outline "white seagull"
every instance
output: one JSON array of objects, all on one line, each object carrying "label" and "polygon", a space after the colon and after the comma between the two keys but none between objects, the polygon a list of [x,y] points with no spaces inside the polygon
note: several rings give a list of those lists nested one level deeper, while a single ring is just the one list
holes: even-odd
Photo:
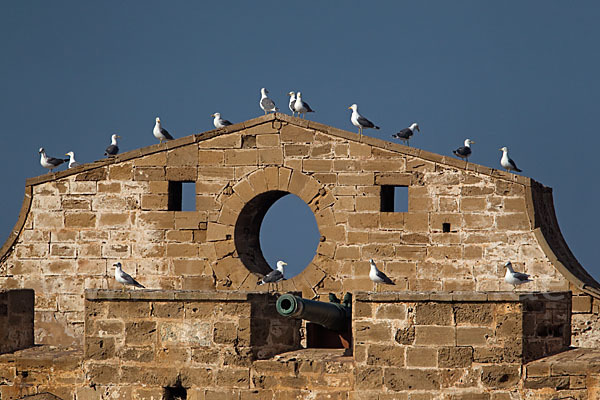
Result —
[{"label": "white seagull", "polygon": [[504,279],[506,283],[513,285],[513,291],[520,285],[527,282],[531,282],[530,275],[513,271],[512,264],[509,260],[504,266],[506,270],[505,278]]},{"label": "white seagull", "polygon": [[119,148],[117,144],[117,138],[120,138],[120,136],[114,133],[111,137],[111,143],[106,149],[104,155],[108,157],[115,156],[119,153]]},{"label": "white seagull", "polygon": [[159,117],[156,117],[156,122],[153,131],[153,135],[162,143],[163,140],[172,140],[174,139],[168,131],[161,126],[161,121]]},{"label": "white seagull", "polygon": [[359,114],[357,110],[357,104],[353,104],[347,108],[353,110],[351,117],[351,121],[353,125],[359,128],[359,133],[362,137],[362,130],[368,128],[381,129],[377,126],[376,126],[370,121]]},{"label": "white seagull", "polygon": [[466,160],[468,163],[468,159],[472,152],[470,145],[476,143],[470,139],[466,139],[464,142],[464,146],[462,146],[455,150],[453,150],[453,153],[457,156],[461,158]]},{"label": "white seagull", "polygon": [[275,104],[274,101],[267,97],[268,90],[265,88],[261,88],[261,98],[259,104],[261,108],[265,113],[265,115],[269,112],[276,112],[278,109]]},{"label": "white seagull", "polygon": [[291,91],[288,94],[288,96],[290,96],[289,104],[288,106],[292,113],[292,116],[295,116],[295,105],[296,97],[295,92]]},{"label": "white seagull", "polygon": [[370,270],[369,277],[372,281],[376,283],[380,283],[392,285],[395,285],[393,281],[382,272],[378,270],[373,260],[374,259],[370,259]]},{"label": "white seagull", "polygon": [[276,269],[265,275],[262,279],[257,282],[257,285],[270,284],[268,285],[275,284],[285,279],[284,274],[284,267],[288,264],[283,261],[278,261],[277,264]]},{"label": "white seagull", "polygon": [[75,155],[73,151],[71,151],[65,154],[65,155],[69,156],[69,162],[68,167],[69,169],[81,165],[80,163],[75,160]]},{"label": "white seagull", "polygon": [[128,274],[122,270],[122,266],[120,262],[116,262],[118,263],[112,265],[115,267],[115,280],[120,283],[124,285],[129,285],[140,288],[146,288],[138,282],[132,277]]},{"label": "white seagull", "polygon": [[215,128],[220,129],[233,124],[231,122],[222,118],[220,113],[215,113],[211,115],[214,119],[213,118],[213,123],[215,127]]},{"label": "white seagull", "polygon": [[67,161],[69,161],[69,159],[61,159],[52,157],[48,157],[45,152],[44,148],[40,148],[38,152],[41,156],[40,161],[41,166],[50,170],[51,173],[54,168],[55,168]]},{"label": "white seagull", "polygon": [[522,172],[516,165],[516,164],[508,155],[508,149],[507,147],[503,147],[498,150],[504,152],[500,161],[501,166],[507,170],[507,171],[511,171]]},{"label": "white seagull", "polygon": [[294,108],[296,112],[304,118],[305,114],[310,112],[314,112],[308,104],[302,100],[302,97],[301,92],[297,92],[296,95],[296,99],[294,104]]},{"label": "white seagull", "polygon": [[413,123],[410,127],[402,129],[397,133],[391,136],[394,138],[402,140],[404,142],[408,145],[409,145],[409,140],[413,135],[415,131],[415,130],[420,132],[420,129],[418,124],[417,123]]}]

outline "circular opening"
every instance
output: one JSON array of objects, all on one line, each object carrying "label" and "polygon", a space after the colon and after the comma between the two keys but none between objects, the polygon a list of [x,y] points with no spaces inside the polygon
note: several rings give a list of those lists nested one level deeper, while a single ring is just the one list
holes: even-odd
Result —
[{"label": "circular opening", "polygon": [[277,261],[282,260],[287,263],[284,272],[285,279],[289,279],[299,274],[307,267],[314,257],[319,243],[320,235],[314,214],[305,202],[294,194],[288,194],[278,199],[268,210],[260,227],[260,245],[264,258],[271,267],[275,268]]}]

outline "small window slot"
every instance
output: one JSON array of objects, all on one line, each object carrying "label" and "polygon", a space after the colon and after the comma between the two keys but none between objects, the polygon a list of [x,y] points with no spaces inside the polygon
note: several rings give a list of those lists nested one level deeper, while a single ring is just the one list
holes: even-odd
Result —
[{"label": "small window slot", "polygon": [[196,193],[195,182],[181,181],[169,181],[168,188],[168,211],[196,211]]},{"label": "small window slot", "polygon": [[449,233],[451,230],[451,224],[446,222],[442,224],[442,232],[445,233]]},{"label": "small window slot", "polygon": [[381,188],[381,206],[380,208],[381,212],[408,212],[408,187],[406,186],[383,185]]}]

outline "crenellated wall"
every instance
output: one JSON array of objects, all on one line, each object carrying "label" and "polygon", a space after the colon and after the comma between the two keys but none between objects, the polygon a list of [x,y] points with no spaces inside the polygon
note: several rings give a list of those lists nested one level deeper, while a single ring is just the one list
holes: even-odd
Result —
[{"label": "crenellated wall", "polygon": [[[532,274],[534,281],[519,290],[561,291],[574,290],[574,344],[597,345],[598,285],[579,265],[562,239],[554,214],[550,190],[528,178],[364,136],[276,113],[228,127],[128,152],[117,157],[28,180],[22,212],[13,233],[0,252],[0,288],[33,288],[36,293],[36,342],[57,345],[79,344],[83,338],[84,289],[119,289],[113,278],[112,264],[117,261],[149,289],[233,291],[263,290],[255,285],[259,275],[270,270],[260,250],[258,234],[263,215],[280,196],[291,193],[303,199],[314,212],[322,240],[311,263],[301,274],[285,282],[283,290],[299,291],[309,298],[376,288],[368,277],[368,258],[373,258],[384,272],[396,282],[395,290],[448,291],[495,291],[512,289],[503,282],[503,264],[510,259],[516,269]],[[169,182],[192,181],[196,188],[196,211],[168,211],[174,192]],[[382,186],[408,186],[408,212],[382,212]]]}]

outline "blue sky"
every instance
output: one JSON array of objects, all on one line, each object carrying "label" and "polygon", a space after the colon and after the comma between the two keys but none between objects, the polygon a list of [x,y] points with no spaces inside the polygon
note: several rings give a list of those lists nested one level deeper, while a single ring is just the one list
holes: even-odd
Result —
[{"label": "blue sky", "polygon": [[[72,149],[82,163],[101,158],[113,132],[121,134],[120,148],[124,151],[156,143],[150,131],[158,114],[166,128],[177,137],[212,129],[211,113],[218,112],[231,121],[241,121],[263,114],[257,105],[260,87],[267,87],[280,107],[285,110],[288,90],[299,90],[317,112],[310,117],[319,122],[351,130],[348,106],[358,102],[361,113],[383,128],[368,134],[387,140],[391,134],[417,120],[422,128],[410,144],[436,153],[449,154],[468,137],[476,141],[470,161],[498,168],[500,146],[507,146],[523,173],[554,189],[555,206],[562,232],[575,256],[595,276],[600,279],[600,265],[595,258],[595,227],[599,225],[596,151],[599,143],[597,128],[600,60],[597,44],[600,33],[600,3],[591,1],[566,2],[552,1],[416,1],[372,2],[307,1],[300,4],[279,1],[245,2],[146,1],[128,2],[23,1],[5,0],[0,15],[0,76],[0,111],[3,145],[0,149],[5,168],[0,173],[6,189],[0,216],[0,234],[5,238],[16,221],[22,200],[25,179],[45,172],[39,164],[37,150],[42,145],[50,155],[59,156]],[[268,255],[301,261],[305,252],[297,247],[291,254]]]}]

